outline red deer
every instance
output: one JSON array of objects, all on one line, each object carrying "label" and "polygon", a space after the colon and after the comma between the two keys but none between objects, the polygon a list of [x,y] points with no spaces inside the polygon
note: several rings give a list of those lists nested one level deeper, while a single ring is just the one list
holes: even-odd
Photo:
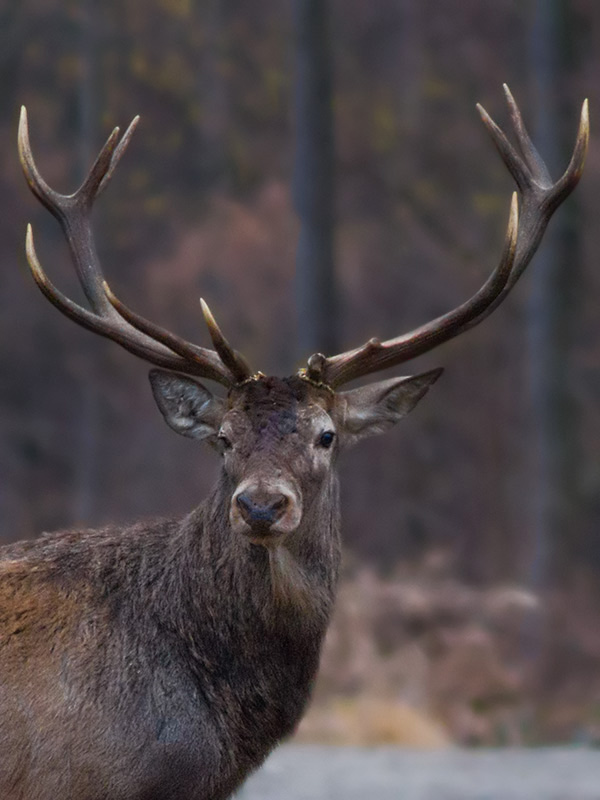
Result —
[{"label": "red deer", "polygon": [[[68,196],[58,194],[41,178],[31,153],[26,112],[21,113],[19,155],[31,190],[60,223],[91,311],[71,301],[50,282],[38,260],[29,226],[26,246],[29,265],[40,290],[63,314],[153,364],[149,382],[166,424],[178,433],[212,444],[222,459],[221,477],[205,501],[183,518],[98,530],[70,530],[3,547],[0,565],[0,798],[25,800],[224,800],[297,724],[307,704],[333,602],[340,555],[339,508],[336,463],[340,451],[368,435],[386,432],[420,400],[442,371],[389,379],[340,392],[346,383],[421,355],[481,322],[506,297],[529,262],[555,209],[572,191],[580,178],[588,140],[587,107],[584,103],[574,154],[564,175],[554,184],[529,138],[510,92],[506,91],[516,148],[480,107],[481,116],[520,193],[520,211],[514,194],[500,263],[480,290],[458,308],[404,335],[382,342],[376,339],[338,356],[312,355],[299,374],[280,379],[255,372],[229,344],[204,302],[202,306],[214,350],[192,344],[131,311],[108,289],[98,260],[89,219],[93,202],[107,184],[132,135],[135,120],[120,141],[115,129],[79,190]],[[224,396],[214,395],[195,379],[205,378],[224,386]]]}]

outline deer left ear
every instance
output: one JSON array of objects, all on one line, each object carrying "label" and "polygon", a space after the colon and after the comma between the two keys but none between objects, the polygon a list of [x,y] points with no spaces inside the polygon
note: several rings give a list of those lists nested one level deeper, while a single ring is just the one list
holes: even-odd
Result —
[{"label": "deer left ear", "polygon": [[340,428],[352,443],[367,436],[385,432],[411,411],[444,371],[440,368],[415,376],[396,378],[371,384],[346,392],[338,393],[336,400]]},{"label": "deer left ear", "polygon": [[224,402],[213,394],[201,384],[186,377],[154,368],[148,373],[155,400],[167,424],[176,432],[190,438],[214,440],[219,429],[224,412]]}]

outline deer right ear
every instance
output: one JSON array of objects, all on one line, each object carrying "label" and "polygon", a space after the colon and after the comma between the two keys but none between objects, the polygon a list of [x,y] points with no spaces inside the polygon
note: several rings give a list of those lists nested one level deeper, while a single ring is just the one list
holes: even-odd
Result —
[{"label": "deer right ear", "polygon": [[411,411],[442,373],[443,369],[435,369],[428,372],[413,376],[390,379],[369,384],[337,395],[336,400],[341,413],[341,427],[347,442],[353,443],[367,436],[385,432]]},{"label": "deer right ear", "polygon": [[149,378],[156,403],[167,423],[175,432],[191,438],[204,439],[215,437],[220,427],[225,408],[223,400],[215,396],[201,384],[186,377],[154,368],[149,374]]}]

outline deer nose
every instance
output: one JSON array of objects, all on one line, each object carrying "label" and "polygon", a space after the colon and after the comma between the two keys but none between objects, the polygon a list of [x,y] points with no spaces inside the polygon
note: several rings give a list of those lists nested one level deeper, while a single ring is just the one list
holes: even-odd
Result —
[{"label": "deer nose", "polygon": [[280,519],[287,507],[289,500],[284,494],[279,493],[263,497],[252,496],[249,492],[240,492],[235,499],[240,512],[246,523],[251,527],[262,527],[267,528]]}]

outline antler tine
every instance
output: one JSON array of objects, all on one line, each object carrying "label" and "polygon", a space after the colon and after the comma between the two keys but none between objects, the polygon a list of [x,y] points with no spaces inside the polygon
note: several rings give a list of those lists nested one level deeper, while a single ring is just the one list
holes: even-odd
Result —
[{"label": "antler tine", "polygon": [[119,142],[119,128],[113,131],[79,189],[71,195],[59,194],[45,182],[35,164],[30,145],[26,111],[23,107],[19,129],[19,154],[30,189],[58,220],[65,234],[80,282],[92,310],[83,308],[62,294],[49,280],[41,266],[34,247],[32,228],[28,226],[26,245],[27,258],[36,283],[47,298],[65,315],[84,327],[116,342],[132,353],[155,365],[187,374],[209,378],[229,387],[236,382],[239,369],[235,373],[222,361],[217,353],[190,343],[135,314],[122,304],[107,287],[96,251],[90,220],[93,202],[109,181],[130,140],[139,118],[134,119]]},{"label": "antler tine", "polygon": [[245,359],[238,352],[233,349],[223,334],[207,304],[202,297],[200,303],[203,316],[216,351],[222,361],[236,378],[238,382],[245,380],[252,375],[252,371]]},{"label": "antler tine", "polygon": [[589,116],[589,108],[588,101],[586,98],[582,105],[580,117],[580,121],[574,149],[570,162],[562,177],[555,183],[553,201],[558,206],[566,196],[571,193],[578,183],[581,177],[589,144],[590,131]]},{"label": "antler tine", "polygon": [[146,319],[130,309],[113,293],[105,280],[103,286],[108,300],[124,321],[140,332],[147,335],[152,341],[158,342],[181,357],[189,365],[179,371],[210,378],[226,385],[230,385],[238,380],[237,375],[233,376],[236,381],[232,381],[232,374],[226,374],[226,380],[223,380],[223,360],[211,350],[192,344],[171,332]]},{"label": "antler tine", "polygon": [[28,120],[26,106],[21,107],[18,131],[18,149],[21,165],[30,189],[42,204],[56,216],[55,210],[60,201],[61,195],[53,190],[44,180],[38,170],[32,153],[29,139]]},{"label": "antler tine", "polygon": [[[88,174],[79,188],[69,199],[86,209],[90,208],[98,195],[102,184],[106,186],[119,159],[124,151],[124,147],[120,148],[119,155],[115,162],[120,131],[119,127],[115,127],[111,133],[97,157]],[[125,141],[125,147],[130,140]]]},{"label": "antler tine", "polygon": [[[506,82],[503,88],[510,115],[512,125],[518,145],[526,163],[530,170],[537,173],[546,185],[551,186],[552,180],[548,170],[542,158],[531,140],[524,124],[520,110]],[[485,111],[482,106],[478,104],[477,106],[485,124],[486,119],[498,130]]]},{"label": "antler tine", "polygon": [[479,103],[476,107],[485,126],[507,168],[511,174],[521,192],[525,191],[530,185],[530,174],[524,162],[519,156],[515,149],[504,133]]},{"label": "antler tine", "polygon": [[[126,149],[135,131],[140,120],[139,115],[136,115],[133,119],[123,135],[120,141],[114,149],[108,168],[105,174],[102,178],[98,186],[95,196],[98,197],[104,190],[112,177],[114,171]],[[116,127],[114,131],[118,132],[120,130]]]},{"label": "antler tine", "polygon": [[504,88],[512,125],[520,154],[483,108],[477,105],[483,121],[501,157],[516,183],[521,196],[521,209],[518,218],[516,200],[514,194],[504,251],[500,265],[483,287],[469,300],[454,310],[404,335],[382,343],[375,339],[354,350],[328,358],[316,354],[309,359],[308,377],[335,387],[367,374],[402,363],[424,353],[479,324],[504,300],[533,257],[552,214],[576,186],[581,176],[589,138],[589,124],[587,99],[583,104],[576,144],[567,170],[557,182],[553,184],[546,166],[539,155],[526,130],[518,107],[506,84]]}]

